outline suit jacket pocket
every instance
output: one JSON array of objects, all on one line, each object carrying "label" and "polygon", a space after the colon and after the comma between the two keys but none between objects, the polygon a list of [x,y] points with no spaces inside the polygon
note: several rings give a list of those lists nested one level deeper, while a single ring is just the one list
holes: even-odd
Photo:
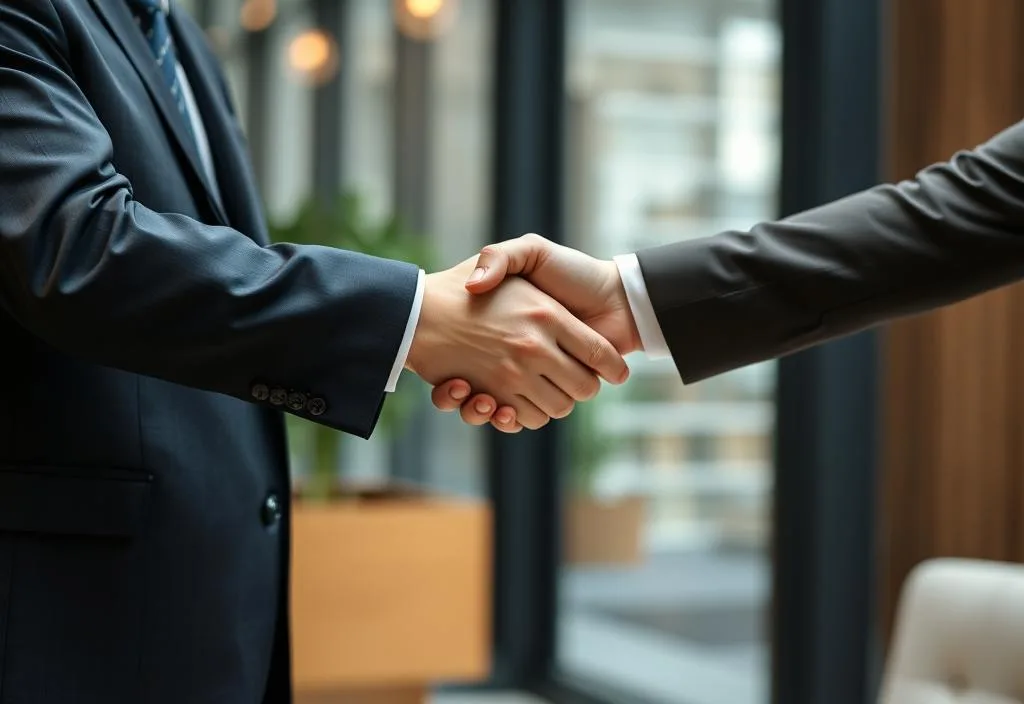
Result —
[{"label": "suit jacket pocket", "polygon": [[0,465],[0,650],[0,701],[5,703],[62,704],[105,704],[140,701],[138,679],[146,590],[148,539],[146,528],[153,485],[152,477],[142,472],[99,469]]},{"label": "suit jacket pocket", "polygon": [[89,536],[132,537],[140,530],[147,511],[152,484],[152,476],[144,472],[123,470],[0,465],[0,531]]}]

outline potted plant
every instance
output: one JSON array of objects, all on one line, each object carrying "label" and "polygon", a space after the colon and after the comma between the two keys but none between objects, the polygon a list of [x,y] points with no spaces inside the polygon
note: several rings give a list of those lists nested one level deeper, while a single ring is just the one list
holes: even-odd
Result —
[{"label": "potted plant", "polygon": [[[293,669],[297,703],[328,701],[423,704],[431,682],[486,678],[490,662],[491,520],[489,505],[481,500],[453,499],[386,483],[364,487],[341,481],[338,473],[344,433],[289,415],[288,429],[294,457],[306,466],[302,476],[293,476],[291,578]],[[290,221],[272,227],[273,241],[334,246],[376,256],[413,262],[429,270],[428,240],[405,228],[396,216],[370,220],[356,194],[346,193],[330,202],[312,200],[304,204]],[[409,388],[420,381],[406,377],[386,401],[375,433],[396,433],[416,401]]]},{"label": "potted plant", "polygon": [[564,530],[564,556],[567,563],[576,565],[593,564],[635,564],[642,559],[642,542],[646,502],[643,497],[635,495],[603,497],[595,489],[596,479],[602,464],[617,447],[616,438],[601,429],[598,421],[602,400],[598,399],[577,406],[569,420],[572,449]]}]

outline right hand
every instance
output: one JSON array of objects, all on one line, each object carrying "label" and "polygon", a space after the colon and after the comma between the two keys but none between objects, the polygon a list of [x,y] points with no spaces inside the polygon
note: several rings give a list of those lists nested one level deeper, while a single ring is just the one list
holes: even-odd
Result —
[{"label": "right hand", "polygon": [[600,389],[599,375],[612,383],[622,383],[628,376],[628,366],[612,344],[569,312],[564,307],[526,281],[515,277],[488,293],[470,294],[464,284],[478,260],[474,257],[451,269],[427,276],[420,317],[406,366],[433,386],[451,379],[464,379],[474,389],[490,394],[496,405],[512,407],[519,424],[533,430],[572,411],[575,401],[591,399]]},{"label": "right hand", "polygon": [[574,315],[611,342],[621,355],[642,349],[641,341],[615,261],[597,259],[577,250],[550,241],[532,232],[511,240],[485,246],[478,257],[474,271],[466,283],[466,289],[475,294],[481,294],[492,290],[509,276],[521,276],[559,302]]},{"label": "right hand", "polygon": [[[522,276],[564,305],[570,312],[612,343],[622,355],[642,348],[640,338],[616,264],[612,261],[596,259],[584,253],[552,242],[535,234],[527,234],[515,239],[487,246],[482,249],[473,272],[466,284],[466,289],[478,295],[491,290],[509,276]],[[493,396],[476,387],[466,387],[466,380],[450,379],[435,387],[431,397],[435,406],[444,411],[459,410],[463,421],[474,426],[490,422],[496,429],[506,432],[517,432],[520,428],[515,409],[500,405]]]}]

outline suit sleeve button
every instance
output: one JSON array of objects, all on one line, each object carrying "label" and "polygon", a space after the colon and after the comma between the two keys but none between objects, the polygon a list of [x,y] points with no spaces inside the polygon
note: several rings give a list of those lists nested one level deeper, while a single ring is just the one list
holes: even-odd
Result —
[{"label": "suit sleeve button", "polygon": [[288,394],[283,388],[275,388],[270,391],[269,399],[271,404],[278,406],[285,404]]},{"label": "suit sleeve button", "polygon": [[260,383],[252,385],[251,394],[254,399],[261,402],[266,401],[269,397],[270,391],[267,385]]},{"label": "suit sleeve button", "polygon": [[270,494],[265,500],[261,508],[261,519],[264,525],[268,527],[272,526],[278,523],[282,514],[282,509],[278,497],[274,494]]},{"label": "suit sleeve button", "polygon": [[299,392],[292,392],[288,395],[287,402],[288,408],[293,411],[300,411],[305,408],[307,402],[307,398],[306,394]]},{"label": "suit sleeve button", "polygon": [[312,397],[308,402],[306,407],[311,416],[322,416],[326,411],[327,405],[324,399],[317,397]]}]

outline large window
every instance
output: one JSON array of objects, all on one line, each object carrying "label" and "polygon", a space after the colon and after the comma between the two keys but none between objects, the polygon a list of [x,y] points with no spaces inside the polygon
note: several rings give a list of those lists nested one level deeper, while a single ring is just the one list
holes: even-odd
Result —
[{"label": "large window", "polygon": [[[761,704],[768,700],[768,641],[765,627],[771,578],[769,547],[775,364],[756,365],[684,388],[671,362],[651,362],[636,354],[630,383],[606,392],[569,419],[572,439],[565,509],[565,555],[559,625],[560,667],[571,677],[664,704]],[[769,1],[736,3],[719,0],[575,0],[569,3],[568,58],[568,238],[571,245],[605,256],[733,228],[746,228],[775,214],[778,166],[780,34]]]},{"label": "large window", "polygon": [[[430,112],[428,141],[432,149],[431,169],[425,186],[430,206],[430,234],[434,241],[433,254],[438,268],[447,268],[476,253],[484,243],[491,241],[491,170],[494,11],[493,0],[465,0],[450,4],[454,13],[451,22],[436,41],[433,59],[433,86],[428,105]],[[431,405],[426,412],[430,442],[427,480],[433,488],[453,492],[481,495],[485,493],[486,431],[463,424],[457,414],[439,415]]]},{"label": "large window", "polygon": [[[327,186],[355,193],[371,222],[400,214],[427,246],[431,268],[450,266],[486,242],[536,229],[601,257],[774,219],[778,201],[791,213],[867,185],[876,178],[879,11],[875,3],[816,0],[647,0],[175,0],[205,26],[226,67],[272,221],[286,221],[325,186],[324,160],[337,166]],[[682,386],[671,362],[631,358],[633,377],[545,431],[507,438],[429,409],[426,386],[406,374],[398,419],[388,416],[369,441],[335,434],[341,451],[329,453],[333,472],[346,477],[411,479],[442,491],[490,495],[494,516],[495,682],[506,688],[533,687],[558,698],[568,677],[572,689],[592,690],[604,702],[646,701],[655,704],[764,704],[769,701],[768,601],[774,599],[774,689],[781,703],[816,701],[821,691],[860,701],[869,581],[873,367],[868,343],[858,347],[826,348],[782,362],[752,366],[693,385]],[[317,426],[291,419],[293,466],[299,476],[322,464]],[[782,101],[786,112],[784,169],[780,169]],[[772,538],[784,545],[774,566],[768,552]],[[568,489],[557,514],[559,468]],[[556,559],[558,534],[564,536],[562,565]]]}]

